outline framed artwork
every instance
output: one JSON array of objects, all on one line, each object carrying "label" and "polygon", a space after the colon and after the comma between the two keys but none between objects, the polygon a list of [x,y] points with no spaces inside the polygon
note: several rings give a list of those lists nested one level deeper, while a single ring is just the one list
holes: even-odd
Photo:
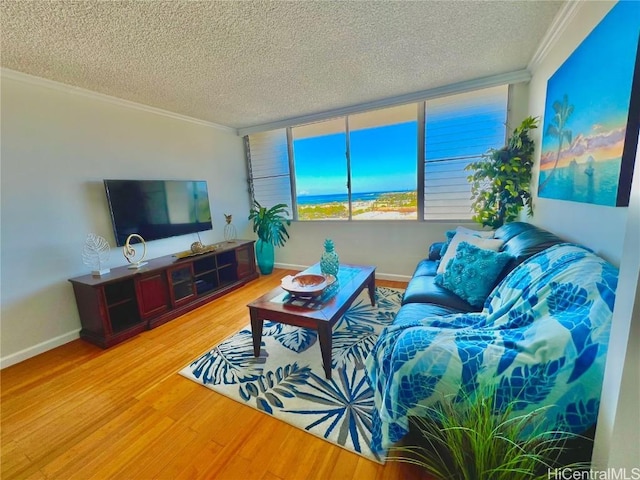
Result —
[{"label": "framed artwork", "polygon": [[548,81],[543,127],[538,193],[540,197],[611,206],[628,206],[637,146],[640,121],[640,1],[622,1],[616,4]]}]

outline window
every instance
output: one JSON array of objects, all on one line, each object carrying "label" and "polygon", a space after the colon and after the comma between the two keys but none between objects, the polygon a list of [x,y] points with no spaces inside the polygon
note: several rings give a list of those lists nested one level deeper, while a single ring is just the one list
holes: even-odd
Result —
[{"label": "window", "polygon": [[248,161],[249,181],[251,196],[263,206],[270,207],[282,202],[292,208],[291,179],[289,162],[287,133],[285,128],[261,133],[253,134],[249,137],[245,137],[245,150]]},{"label": "window", "polygon": [[348,168],[346,158],[346,120],[343,116],[335,119],[292,128],[293,158],[295,167],[297,211],[297,220],[340,219],[349,219],[349,209]]},{"label": "window", "polygon": [[348,116],[291,128],[292,137],[298,220],[336,219],[341,220],[378,219],[417,219],[417,200],[416,189],[417,167],[417,104],[413,104]]},{"label": "window", "polygon": [[462,220],[471,218],[470,188],[465,167],[491,149],[504,145],[507,110],[508,85],[504,85],[415,103],[348,115],[328,120],[247,136],[246,140],[252,196],[266,207],[283,202],[291,207],[294,220],[379,220],[392,219],[415,220]]},{"label": "window", "polygon": [[350,148],[353,219],[412,219],[417,220],[417,141],[418,125],[417,120],[418,104],[411,104],[349,116]]},{"label": "window", "polygon": [[425,145],[424,168],[424,220],[446,219],[471,219],[471,189],[466,177],[471,173],[464,169],[470,163],[477,160],[492,147],[498,148],[504,144],[507,107],[507,85],[429,100],[425,104]]}]

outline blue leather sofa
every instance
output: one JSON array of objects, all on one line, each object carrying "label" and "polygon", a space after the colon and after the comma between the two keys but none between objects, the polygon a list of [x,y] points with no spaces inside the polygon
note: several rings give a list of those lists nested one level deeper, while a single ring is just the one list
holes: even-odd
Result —
[{"label": "blue leather sofa", "polygon": [[[440,258],[441,249],[444,242],[437,242],[430,246],[428,257],[419,262],[403,296],[402,306],[396,320],[410,318],[423,318],[427,316],[442,315],[453,313],[481,311],[481,308],[475,308],[457,295],[435,283],[436,272]],[[494,238],[499,239],[505,242],[501,250],[509,253],[512,258],[501,273],[495,283],[496,285],[511,271],[525,260],[535,254],[552,246],[564,242],[559,237],[547,231],[528,223],[522,222],[513,222],[502,226],[495,231]]]},{"label": "blue leather sofa", "polygon": [[[409,432],[409,419],[421,405],[430,405],[446,394],[454,394],[461,398],[484,387],[495,387],[498,409],[512,404],[516,413],[530,412],[540,408],[546,408],[542,427],[552,431],[582,434],[592,428],[596,421],[618,276],[617,269],[585,247],[564,242],[552,233],[526,223],[517,222],[501,226],[493,235],[503,241],[502,250],[510,254],[502,259],[508,262],[492,285],[486,285],[490,293],[480,308],[476,308],[435,282],[441,245],[432,245],[428,258],[420,261],[403,297],[402,305],[392,324],[383,330],[366,362],[368,380],[374,391],[374,405],[372,449],[382,452]],[[458,247],[455,260],[464,262],[464,256],[458,256]]]}]

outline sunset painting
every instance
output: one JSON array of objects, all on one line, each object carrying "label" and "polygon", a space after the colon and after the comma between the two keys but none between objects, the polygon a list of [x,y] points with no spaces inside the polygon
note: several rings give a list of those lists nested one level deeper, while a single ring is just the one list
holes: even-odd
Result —
[{"label": "sunset painting", "polygon": [[[637,137],[638,111],[631,116],[632,121],[628,123],[633,81],[637,60],[640,25],[640,2],[622,1],[611,10],[548,81],[544,119],[538,191],[538,196],[557,199],[611,206],[623,206],[625,194],[619,195],[619,188],[628,188],[636,154],[622,156],[627,137],[634,142]],[[628,191],[625,198],[628,205]]]}]

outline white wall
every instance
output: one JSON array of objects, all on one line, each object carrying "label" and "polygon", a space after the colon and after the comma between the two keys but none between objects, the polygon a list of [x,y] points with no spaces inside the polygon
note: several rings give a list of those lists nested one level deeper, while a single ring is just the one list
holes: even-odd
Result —
[{"label": "white wall", "polygon": [[[627,208],[616,208],[537,197],[538,170],[536,165],[534,176],[534,217],[528,221],[548,230],[567,240],[586,245],[616,266],[620,264],[623,238],[627,217]],[[548,80],[582,41],[617,2],[581,2],[576,6],[575,15],[539,65],[533,66],[532,75],[529,88],[529,107],[530,115],[543,117],[546,98],[546,89]],[[537,149],[536,156],[539,162],[541,138],[545,125],[541,125],[532,135],[536,141]]]},{"label": "white wall", "polygon": [[[535,215],[529,221],[553,232],[564,238],[586,245],[620,268],[620,273],[598,421],[593,459],[593,468],[598,469],[627,467],[630,476],[630,467],[639,467],[640,453],[638,445],[640,428],[640,420],[638,416],[638,339],[637,334],[640,311],[638,293],[640,258],[638,247],[640,240],[640,171],[640,162],[636,155],[636,168],[630,208],[614,208],[534,197]],[[542,117],[545,104],[547,81],[581,42],[612,8],[616,2],[581,2],[574,4],[574,14],[539,64],[532,66],[532,79],[530,83],[530,114]],[[539,163],[540,130],[536,137],[538,148],[536,155]],[[537,185],[537,169],[533,183]]]},{"label": "white wall", "polygon": [[376,265],[376,277],[392,280],[409,280],[419,260],[427,257],[429,244],[445,240],[445,231],[462,224],[479,230],[478,224],[405,221],[308,221],[308,222],[293,222],[289,230],[291,238],[284,247],[276,249],[276,262],[279,266],[295,268],[307,267],[319,261],[324,249],[324,238],[332,238],[341,262],[346,263]]},{"label": "white wall", "polygon": [[[224,213],[232,213],[239,233],[247,233],[247,214],[249,207],[242,140],[232,132],[123,105],[55,84],[3,71],[1,89],[2,116],[1,129],[1,207],[1,326],[0,362],[5,366],[76,338],[80,325],[69,278],[88,273],[89,269],[82,263],[81,254],[87,234],[91,232],[104,236],[113,247],[109,267],[126,264],[120,249],[116,250],[102,180],[106,178],[159,179],[203,179],[208,181],[214,229],[201,235],[204,244],[223,240]],[[188,235],[148,243],[148,257],[152,258],[188,249],[197,236]]]},{"label": "white wall", "polygon": [[640,280],[640,149],[636,154],[636,161],[629,210],[629,216],[626,229],[610,338],[610,345],[616,347],[609,349],[602,392],[593,462],[599,469],[610,468],[627,468],[630,473],[632,468],[640,468]]}]

